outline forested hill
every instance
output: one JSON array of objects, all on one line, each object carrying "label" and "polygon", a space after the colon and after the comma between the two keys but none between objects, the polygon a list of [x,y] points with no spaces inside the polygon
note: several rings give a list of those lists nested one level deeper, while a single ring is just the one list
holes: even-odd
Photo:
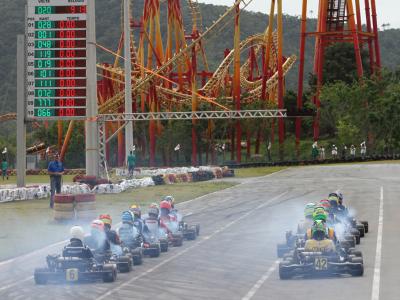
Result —
[{"label": "forested hill", "polygon": [[[0,24],[0,113],[16,111],[16,68],[16,61],[15,57],[16,49],[16,35],[24,33],[24,6],[27,0],[0,0],[0,11],[3,15]],[[120,33],[120,18],[121,14],[120,1],[96,0],[97,36],[98,43],[115,50],[117,46]],[[231,22],[206,40],[206,50],[211,68],[215,68],[223,58],[224,49],[232,47],[233,39],[233,27]],[[393,68],[400,64],[400,52],[397,47],[397,42],[400,38],[400,30],[387,30],[380,33],[382,57],[385,66]],[[284,16],[284,55],[298,54],[300,20],[296,17]],[[267,24],[268,18],[265,14],[248,12],[244,11],[241,17],[241,33],[242,39],[252,34],[262,32]],[[227,7],[201,4],[200,9],[202,14],[204,27],[208,26],[224,12]],[[183,1],[184,23],[189,33],[191,29],[191,18],[185,1]],[[297,69],[293,69],[288,77],[287,82],[289,88],[296,88]],[[133,13],[136,19],[141,15],[143,0],[134,0]],[[308,52],[306,73],[311,69],[313,44],[311,40],[307,43]],[[161,6],[162,31],[165,35],[166,29],[166,1]],[[104,61],[112,59],[99,52],[98,60]],[[315,20],[310,20],[309,25],[311,30],[315,29]]]}]

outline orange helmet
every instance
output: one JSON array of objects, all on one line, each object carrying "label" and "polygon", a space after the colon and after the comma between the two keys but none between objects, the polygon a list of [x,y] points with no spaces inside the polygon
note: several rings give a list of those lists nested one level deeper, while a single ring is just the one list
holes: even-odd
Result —
[{"label": "orange helmet", "polygon": [[104,225],[103,221],[97,219],[97,220],[92,221],[91,226],[92,229],[95,229],[100,231],[104,231]]},{"label": "orange helmet", "polygon": [[106,225],[110,225],[111,227],[112,223],[112,219],[110,215],[108,214],[103,214],[99,216],[99,220],[100,220]]},{"label": "orange helmet", "polygon": [[172,207],[170,202],[165,200],[161,202],[160,205],[160,209],[166,209],[171,210]]}]

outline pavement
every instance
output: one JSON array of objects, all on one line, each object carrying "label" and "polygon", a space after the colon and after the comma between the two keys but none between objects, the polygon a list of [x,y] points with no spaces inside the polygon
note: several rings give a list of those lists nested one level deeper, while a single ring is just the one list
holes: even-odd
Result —
[{"label": "pavement", "polygon": [[[400,258],[400,243],[398,222],[400,213],[399,184],[400,165],[363,165],[319,166],[287,169],[271,175],[242,181],[239,185],[180,204],[179,210],[187,216],[187,222],[201,222],[201,235],[196,241],[186,241],[182,247],[172,248],[158,258],[146,258],[142,266],[135,266],[131,273],[119,274],[116,283],[99,283],[35,286],[32,276],[34,268],[44,266],[46,254],[59,252],[64,243],[59,243],[20,257],[0,263],[0,299],[141,299],[264,299],[309,299],[400,300]],[[362,240],[359,249],[363,252],[365,272],[363,277],[340,276],[314,279],[300,278],[280,281],[277,270],[276,244],[283,241],[285,230],[295,229],[298,222],[302,217],[305,203],[325,198],[329,192],[341,189],[346,203],[356,211],[358,219],[369,221],[369,233]]]}]

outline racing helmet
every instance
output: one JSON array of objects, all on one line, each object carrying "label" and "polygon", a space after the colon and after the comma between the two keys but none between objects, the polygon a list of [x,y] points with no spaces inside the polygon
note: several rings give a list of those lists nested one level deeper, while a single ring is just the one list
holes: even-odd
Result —
[{"label": "racing helmet", "polygon": [[327,213],[330,210],[331,206],[330,201],[327,199],[322,199],[324,200],[320,200],[319,205],[323,207]]},{"label": "racing helmet", "polygon": [[170,202],[165,200],[163,200],[160,204],[160,209],[164,209],[171,210],[172,207]]},{"label": "racing helmet", "polygon": [[315,207],[316,206],[315,203],[310,203],[306,204],[306,205],[304,209],[304,216],[307,218],[312,218]]},{"label": "racing helmet", "polygon": [[99,220],[100,220],[105,224],[103,225],[108,225],[110,228],[112,224],[112,219],[110,215],[108,214],[103,214],[99,216]]},{"label": "racing helmet", "polygon": [[162,199],[165,201],[167,201],[171,203],[171,206],[173,206],[175,201],[173,196],[169,195],[167,196],[166,196]]},{"label": "racing helmet", "polygon": [[314,211],[313,214],[313,220],[316,221],[321,221],[326,222],[327,218],[327,214],[323,206],[317,206]]},{"label": "racing helmet", "polygon": [[122,215],[121,219],[123,223],[128,223],[133,224],[133,217],[131,212],[129,211],[124,211],[122,214]]},{"label": "racing helmet", "polygon": [[316,220],[313,225],[311,231],[313,239],[320,240],[324,239],[326,235],[326,228],[325,223],[321,220]]},{"label": "racing helmet", "polygon": [[141,215],[141,209],[139,205],[135,204],[134,204],[130,207],[130,211],[134,214],[132,215],[139,217],[140,219]]},{"label": "racing helmet", "polygon": [[331,193],[329,197],[328,198],[328,199],[330,203],[331,207],[337,207],[339,202],[339,198],[336,193]]},{"label": "racing helmet", "polygon": [[102,232],[100,231],[104,231],[104,225],[103,221],[102,221],[98,219],[94,220],[93,220],[90,227],[91,227],[92,230],[96,230]]},{"label": "racing helmet", "polygon": [[341,206],[343,203],[343,195],[340,191],[336,191],[336,193],[338,197],[338,202]]},{"label": "racing helmet", "polygon": [[77,239],[81,241],[85,240],[84,239],[84,231],[82,227],[80,226],[72,226],[70,230],[70,234],[71,238]]},{"label": "racing helmet", "polygon": [[158,210],[158,204],[154,202],[150,204],[149,207],[150,208],[157,208]]},{"label": "racing helmet", "polygon": [[148,214],[150,216],[157,217],[158,219],[159,212],[158,208],[154,207],[149,207]]}]

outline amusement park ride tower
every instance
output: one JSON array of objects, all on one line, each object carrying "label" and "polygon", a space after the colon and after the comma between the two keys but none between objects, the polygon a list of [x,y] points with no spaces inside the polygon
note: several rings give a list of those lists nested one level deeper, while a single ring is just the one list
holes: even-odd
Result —
[{"label": "amusement park ride tower", "polygon": [[[318,19],[317,28],[315,32],[306,32],[307,14],[307,0],[303,0],[302,9],[301,34],[300,47],[300,59],[297,104],[298,109],[301,109],[303,104],[303,93],[305,54],[305,43],[307,37],[315,37],[315,48],[313,73],[316,77],[317,81],[317,89],[313,98],[313,102],[317,109],[317,114],[314,123],[314,140],[318,140],[319,136],[319,125],[320,91],[323,80],[323,71],[325,52],[326,48],[335,43],[352,43],[354,46],[354,50],[358,76],[361,80],[364,74],[361,55],[361,48],[367,44],[369,56],[369,66],[371,74],[379,72],[381,66],[380,51],[378,36],[377,13],[375,0],[364,0],[365,15],[365,22],[366,26],[362,26],[362,16],[361,3],[363,0],[319,0]],[[298,146],[300,141],[301,127],[301,117],[297,117],[296,122],[296,145]]]}]

